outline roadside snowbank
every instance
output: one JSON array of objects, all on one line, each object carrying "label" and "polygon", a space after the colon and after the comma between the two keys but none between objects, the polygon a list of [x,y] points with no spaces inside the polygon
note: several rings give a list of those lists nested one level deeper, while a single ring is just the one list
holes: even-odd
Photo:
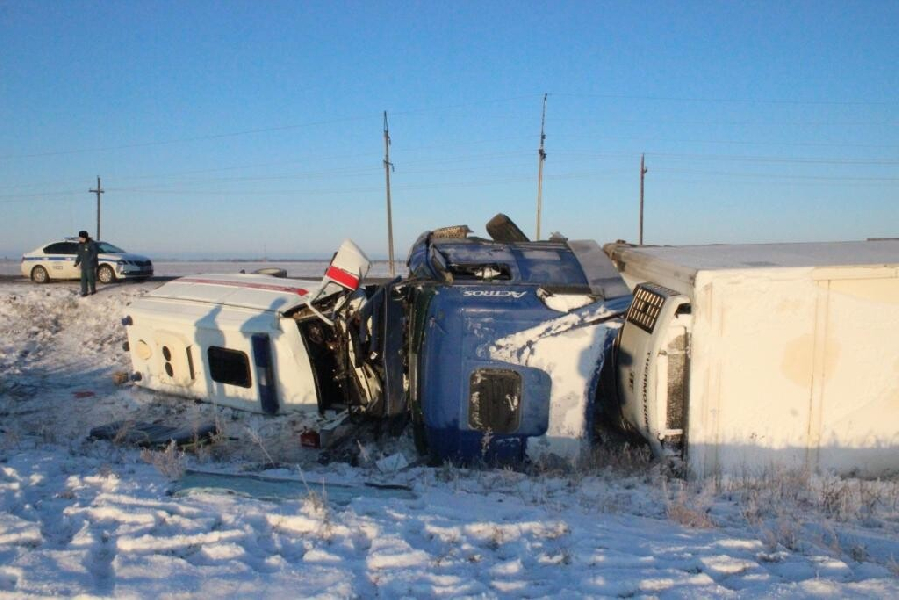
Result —
[{"label": "roadside snowbank", "polygon": [[[330,262],[309,260],[295,261],[197,261],[153,260],[154,274],[163,277],[191,275],[205,273],[228,273],[232,274],[242,272],[251,273],[258,269],[269,268],[284,268],[289,277],[301,278],[306,277],[320,278]],[[19,260],[0,259],[0,275],[11,276],[19,276],[21,273]],[[388,277],[388,261],[373,261],[369,277]],[[401,268],[402,264],[397,264],[397,270]]]}]

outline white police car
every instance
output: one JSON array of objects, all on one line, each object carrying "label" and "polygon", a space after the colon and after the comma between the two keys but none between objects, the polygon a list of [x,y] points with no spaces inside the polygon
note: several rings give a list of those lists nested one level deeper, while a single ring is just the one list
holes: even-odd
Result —
[{"label": "white police car", "polygon": [[[21,274],[37,283],[45,283],[52,279],[80,279],[80,266],[76,267],[75,262],[77,256],[78,238],[67,238],[41,246],[33,251],[23,255],[21,261]],[[125,279],[134,279],[143,280],[153,275],[152,261],[145,256],[126,252],[117,246],[102,241],[97,243],[99,255],[99,267],[97,277],[103,284]]]}]

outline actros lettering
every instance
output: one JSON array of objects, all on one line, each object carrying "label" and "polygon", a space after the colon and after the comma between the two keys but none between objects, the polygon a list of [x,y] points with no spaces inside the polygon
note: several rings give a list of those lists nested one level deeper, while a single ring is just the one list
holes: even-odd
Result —
[{"label": "actros lettering", "polygon": [[462,292],[464,297],[486,297],[507,298],[509,297],[517,299],[524,297],[528,292],[521,291],[523,292],[494,290],[467,290]]}]

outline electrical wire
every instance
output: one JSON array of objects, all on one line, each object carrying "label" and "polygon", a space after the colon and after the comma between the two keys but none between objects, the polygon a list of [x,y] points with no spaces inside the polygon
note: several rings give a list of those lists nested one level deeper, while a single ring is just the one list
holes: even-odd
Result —
[{"label": "electrical wire", "polygon": [[554,96],[610,99],[617,100],[635,100],[659,102],[706,103],[734,103],[757,104],[793,105],[856,106],[869,105],[878,106],[899,104],[899,99],[879,100],[844,100],[788,99],[738,98],[686,97],[653,96],[639,95],[606,94],[572,93],[555,93]]}]

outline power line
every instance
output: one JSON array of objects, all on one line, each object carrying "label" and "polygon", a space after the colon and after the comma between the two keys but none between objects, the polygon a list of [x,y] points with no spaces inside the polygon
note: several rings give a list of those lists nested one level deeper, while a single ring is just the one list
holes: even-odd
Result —
[{"label": "power line", "polygon": [[899,99],[881,100],[822,100],[788,99],[744,98],[684,97],[635,95],[609,94],[558,93],[553,94],[563,97],[575,97],[596,98],[620,100],[638,100],[660,102],[711,103],[777,104],[792,105],[830,105],[841,106],[864,105],[888,105],[899,104]]},{"label": "power line", "polygon": [[561,134],[556,137],[564,139],[588,139],[599,140],[604,139],[620,141],[630,141],[658,143],[687,144],[709,144],[732,145],[759,146],[813,147],[861,148],[876,149],[899,149],[899,145],[861,144],[842,142],[792,142],[770,141],[722,140],[698,139],[645,138],[622,136],[592,136],[573,134]]},{"label": "power line", "polygon": [[[798,120],[772,119],[766,116],[764,118],[733,120],[678,118],[654,119],[626,119],[614,118],[615,124],[641,125],[652,125],[657,124],[670,125],[674,122],[678,125],[753,126],[765,125],[782,126],[786,125],[803,126],[831,126],[835,125],[858,126],[894,126],[899,125],[899,120],[892,119],[868,120],[861,121],[857,120],[848,121],[840,120]],[[598,120],[595,114],[591,114],[584,117],[561,117],[554,119],[561,122],[594,123]]]},{"label": "power line", "polygon": [[[899,178],[881,177],[841,177],[777,174],[682,170],[657,167],[653,170],[663,174],[655,179],[656,183],[673,182],[702,183],[744,183],[796,185],[878,185],[893,186]],[[248,190],[192,190],[172,189],[106,188],[106,191],[127,191],[137,196],[187,195],[221,197],[250,197],[254,195],[275,196],[324,196],[369,193],[376,193],[384,189],[374,186],[364,187],[314,189]],[[531,173],[522,173],[463,181],[392,185],[392,190],[409,191],[479,186],[487,185],[536,183],[536,179]],[[602,181],[625,180],[616,176],[627,174],[628,169],[612,169],[611,170],[561,173],[544,178],[550,181],[587,180]],[[43,195],[33,195],[27,199],[21,197],[0,199],[0,204],[49,201],[50,202],[66,201],[84,192],[64,193],[64,197],[53,197],[49,194]],[[716,180],[691,178],[685,179],[676,178],[680,174],[718,175],[729,178]],[[751,181],[740,181],[739,178],[749,178]]]},{"label": "power line", "polygon": [[[247,195],[254,193],[267,195],[310,194],[322,195],[367,192],[379,189],[370,187],[358,187],[335,189],[240,190],[184,189],[175,183],[163,186],[146,186],[142,187],[124,186],[106,187],[106,191],[131,193],[139,195],[195,195],[224,196]],[[661,166],[653,168],[656,173],[673,174],[695,174],[739,178],[775,179],[794,181],[822,181],[890,184],[899,180],[895,177],[810,175],[785,173],[724,171],[685,169]],[[50,200],[62,200],[81,195],[82,191],[60,191],[54,192],[0,195],[0,202],[7,203]],[[624,173],[627,169],[620,169],[595,170],[563,173],[545,178],[552,181],[581,178],[585,179],[594,178],[604,179],[604,175]],[[495,165],[485,165],[481,167],[464,167],[449,169],[405,170],[403,175],[442,174],[449,174],[478,169],[496,171]],[[393,187],[400,190],[440,188],[451,184],[444,182],[408,184]],[[500,176],[500,182],[518,182],[537,181],[530,174],[523,172],[518,174]],[[372,169],[369,173],[373,174],[378,169]],[[522,162],[521,168],[526,168]],[[623,156],[634,157],[628,154]]]},{"label": "power line", "polygon": [[40,192],[25,194],[0,194],[0,198],[29,198],[36,197],[59,196],[71,196],[80,195],[83,193],[80,189],[76,191],[67,191],[45,192]]},{"label": "power line", "polygon": [[[103,152],[201,141],[205,141],[264,133],[270,133],[300,129],[323,125],[359,121],[367,121],[373,118],[373,115],[357,116],[314,121],[304,123],[275,126],[187,137],[156,141],[130,143],[99,147],[0,156],[0,160],[47,157],[86,153]],[[507,97],[439,107],[432,107],[393,112],[397,115],[411,116],[419,114],[436,113],[466,108],[473,106],[506,102],[535,97],[535,94]]]},{"label": "power line", "polygon": [[[849,159],[802,157],[786,157],[751,155],[708,154],[698,153],[675,153],[646,151],[647,156],[661,157],[678,160],[726,160],[751,162],[813,164],[872,166],[887,165],[899,165],[899,160],[875,158]],[[600,157],[634,157],[640,154],[635,152],[616,151],[594,152],[560,151],[556,153],[565,156]]]},{"label": "power line", "polygon": [[[162,185],[166,187],[185,186],[208,183],[220,183],[224,184],[242,182],[249,182],[316,179],[337,176],[342,178],[367,176],[381,170],[383,167],[373,166],[371,167],[347,167],[314,171],[306,171],[280,175],[262,176],[250,176],[173,180],[168,181]],[[525,153],[503,153],[490,155],[479,155],[454,159],[435,159],[415,161],[408,163],[414,165],[447,164],[456,164],[474,161],[485,162],[485,158],[516,158],[523,157]],[[482,168],[495,169],[495,165],[488,165],[451,169],[405,169],[403,174],[445,173]],[[116,191],[139,191],[156,189],[160,186],[151,185],[149,186],[119,186],[112,188]]]},{"label": "power line", "polygon": [[874,180],[870,181],[840,181],[828,180],[822,181],[806,180],[800,181],[786,180],[772,181],[764,179],[716,179],[689,177],[685,178],[666,176],[661,176],[654,179],[657,183],[686,183],[700,185],[715,185],[734,186],[738,185],[761,186],[778,186],[779,191],[789,187],[819,187],[823,186],[834,187],[850,187],[854,188],[867,187],[875,187],[889,189],[894,189],[895,182],[881,181]]},{"label": "power line", "polygon": [[824,181],[869,182],[899,182],[899,177],[864,177],[842,176],[823,176],[792,174],[782,173],[711,171],[687,169],[675,169],[661,167],[654,170],[657,172],[679,174],[694,174],[733,177],[749,177],[771,179],[770,178]]},{"label": "power line", "polygon": [[279,126],[221,133],[149,142],[143,142],[92,148],[73,149],[67,150],[16,155],[10,155],[0,156],[0,160],[43,157],[110,151],[147,147],[159,146],[198,141],[205,141],[253,134],[277,132],[304,128],[322,125],[364,120],[370,120],[370,116],[362,116],[309,122],[301,124]]},{"label": "power line", "polygon": [[420,114],[446,112],[454,110],[468,109],[474,106],[478,106],[530,99],[544,95],[542,94],[527,94],[523,95],[483,100],[453,105],[447,105],[440,107],[428,107],[428,108],[391,111],[395,115],[407,116]]}]

